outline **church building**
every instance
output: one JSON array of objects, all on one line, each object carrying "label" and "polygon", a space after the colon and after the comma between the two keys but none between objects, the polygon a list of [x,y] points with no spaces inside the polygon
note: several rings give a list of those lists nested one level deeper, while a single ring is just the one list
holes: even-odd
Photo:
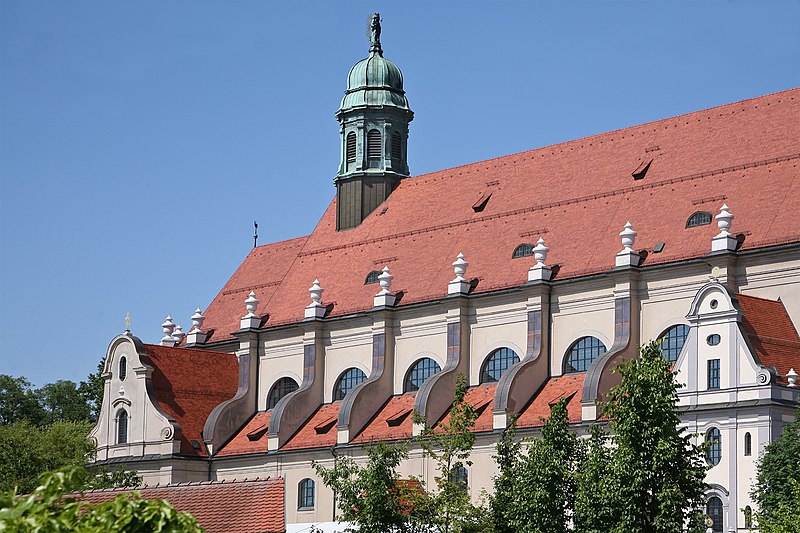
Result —
[{"label": "church building", "polygon": [[[599,417],[598,402],[620,378],[611,368],[637,355],[637,347],[657,338],[681,383],[678,407],[686,429],[708,444],[707,509],[715,532],[749,531],[750,491],[760,453],[796,415],[800,399],[796,373],[800,370],[800,188],[800,88],[424,175],[412,176],[408,163],[413,115],[398,66],[384,56],[379,17],[372,18],[369,55],[351,68],[339,110],[340,159],[334,179],[336,195],[311,235],[254,247],[209,306],[196,311],[186,332],[167,315],[160,344],[146,344],[128,331],[111,339],[105,364],[105,392],[100,418],[90,436],[97,442],[97,463],[136,469],[148,485],[208,484],[270,478],[284,495],[272,497],[288,526],[336,521],[333,494],[315,474],[311,461],[331,466],[336,456],[365,457],[366,446],[375,441],[409,441],[423,429],[411,419],[415,409],[433,426],[448,416],[457,375],[468,378],[467,400],[479,411],[472,465],[461,474],[474,499],[493,486],[495,443],[514,415],[521,435],[536,437],[552,403],[566,397],[573,431],[584,436]],[[413,444],[400,472],[433,484],[433,466]]]}]

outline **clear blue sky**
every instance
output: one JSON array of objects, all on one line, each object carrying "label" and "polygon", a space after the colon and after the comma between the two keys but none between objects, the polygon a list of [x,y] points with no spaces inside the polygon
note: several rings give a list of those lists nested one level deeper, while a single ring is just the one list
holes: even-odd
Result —
[{"label": "clear blue sky", "polygon": [[366,20],[372,10],[382,12],[384,53],[403,69],[410,104],[416,114],[408,146],[412,174],[420,174],[800,86],[800,3],[742,1],[628,2],[389,2],[143,1],[137,2],[0,0],[0,372],[26,376],[38,385],[58,379],[82,380],[102,357],[112,337],[124,330],[124,313],[131,312],[134,333],[147,342],[158,342],[162,319],[170,312],[187,330],[194,307],[206,307],[251,248],[252,220],[259,220],[261,243],[309,234],[335,193],[331,182],[338,165],[338,126],[334,118],[350,66],[367,54]]}]

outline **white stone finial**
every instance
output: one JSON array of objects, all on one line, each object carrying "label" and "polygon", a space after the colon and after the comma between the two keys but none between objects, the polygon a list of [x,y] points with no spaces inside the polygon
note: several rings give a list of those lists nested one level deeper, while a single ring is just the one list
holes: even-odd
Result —
[{"label": "white stone finial", "polygon": [[540,237],[536,245],[533,249],[534,257],[537,262],[534,266],[529,269],[528,274],[528,281],[549,281],[552,276],[552,269],[545,264],[549,249],[545,244],[544,239]]},{"label": "white stone finial", "polygon": [[624,251],[632,250],[634,245],[637,232],[632,229],[632,225],[629,220],[625,225],[623,231],[619,233],[620,238],[621,236],[621,241],[624,247]]},{"label": "white stone finial", "polygon": [[240,329],[255,329],[260,327],[261,323],[261,318],[257,316],[255,312],[259,303],[259,302],[254,291],[251,291],[244,303],[247,311],[247,314],[240,319]]},{"label": "white stone finial", "polygon": [[325,307],[321,302],[321,297],[324,290],[320,285],[319,279],[314,279],[312,286],[308,290],[312,302],[305,309],[305,318],[320,318],[324,316],[325,311]]},{"label": "white stone finial", "polygon": [[720,213],[715,216],[720,233],[712,238],[712,252],[725,251],[735,251],[738,243],[736,237],[729,231],[731,227],[734,215],[729,212],[729,207],[724,203],[720,209]]},{"label": "white stone finial", "polygon": [[789,387],[797,387],[796,381],[797,383],[798,374],[794,369],[792,367],[786,375]]},{"label": "white stone finial", "polygon": [[182,330],[182,327],[178,324],[175,325],[175,330],[172,336],[175,338],[176,342],[175,344],[177,344],[181,342],[186,335]]},{"label": "white stone finial", "polygon": [[469,263],[464,258],[464,254],[460,252],[457,257],[456,261],[452,263],[456,277],[448,284],[448,294],[465,294],[469,292],[470,287],[470,283],[464,276],[467,270]]},{"label": "white stone finial", "polygon": [[456,277],[453,281],[464,281],[465,278],[463,277],[466,272],[467,268],[469,264],[464,258],[464,254],[460,252],[457,257],[456,261],[452,263]]},{"label": "white stone finial", "polygon": [[174,346],[178,340],[173,335],[176,326],[173,322],[171,315],[168,315],[165,320],[161,325],[164,336],[161,340],[159,344],[166,346]]},{"label": "white stone finial", "polygon": [[201,329],[205,318],[200,307],[199,306],[191,317],[192,325],[187,337],[187,344],[191,345],[196,344],[201,344],[205,342],[207,338],[207,333]]},{"label": "white stone finial", "polygon": [[390,290],[394,276],[391,274],[388,266],[384,266],[378,279],[381,289],[374,297],[374,307],[393,306],[396,300],[396,295]]},{"label": "white stone finial", "polygon": [[639,266],[640,255],[633,247],[637,233],[632,227],[632,223],[629,220],[625,225],[623,230],[619,234],[624,249],[617,253],[615,263],[616,267]]},{"label": "white stone finial", "polygon": [[729,212],[729,207],[724,203],[720,209],[720,213],[715,216],[715,218],[717,221],[718,228],[720,229],[720,235],[726,235],[730,234],[729,229],[731,228],[734,215]]}]

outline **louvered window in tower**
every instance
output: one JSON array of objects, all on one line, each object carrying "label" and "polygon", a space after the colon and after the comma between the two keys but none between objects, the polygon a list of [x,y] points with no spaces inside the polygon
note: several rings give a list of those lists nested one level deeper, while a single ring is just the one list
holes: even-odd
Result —
[{"label": "louvered window in tower", "polygon": [[346,139],[346,161],[348,164],[356,162],[356,136],[355,132],[348,132]]},{"label": "louvered window in tower", "polygon": [[401,144],[402,140],[399,132],[394,132],[392,135],[391,151],[392,155],[392,159],[397,162],[401,161],[402,153],[402,149]]},{"label": "louvered window in tower", "polygon": [[368,133],[367,138],[367,153],[368,159],[373,160],[377,160],[381,158],[381,134],[379,130],[375,129],[371,129]]}]

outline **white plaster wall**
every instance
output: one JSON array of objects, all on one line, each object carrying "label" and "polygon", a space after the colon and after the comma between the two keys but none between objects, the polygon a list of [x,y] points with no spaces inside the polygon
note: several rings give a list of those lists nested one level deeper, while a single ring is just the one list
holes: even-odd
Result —
[{"label": "white plaster wall", "polygon": [[435,314],[428,316],[416,310],[409,312],[398,313],[398,323],[395,329],[395,358],[394,393],[400,395],[403,391],[403,383],[406,373],[417,360],[423,357],[429,357],[434,360],[443,368],[446,360],[447,342],[447,326],[444,312],[437,309]]},{"label": "white plaster wall", "polygon": [[360,368],[368,378],[370,374],[372,363],[372,336],[371,325],[357,324],[350,327],[343,322],[330,329],[330,336],[325,348],[324,402],[329,403],[333,401],[333,389],[340,375],[346,370],[353,367]]},{"label": "white plaster wall", "polygon": [[259,373],[258,410],[265,410],[267,398],[272,387],[277,380],[283,377],[293,378],[300,386],[303,378],[303,339],[302,332],[298,330],[288,334],[281,335],[280,337],[262,341],[261,352],[258,371]]}]

